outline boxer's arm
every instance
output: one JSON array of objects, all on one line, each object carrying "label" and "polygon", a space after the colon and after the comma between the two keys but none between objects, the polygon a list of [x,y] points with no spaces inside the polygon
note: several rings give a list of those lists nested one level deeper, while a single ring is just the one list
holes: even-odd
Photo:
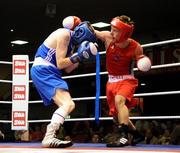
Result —
[{"label": "boxer's arm", "polygon": [[64,71],[67,73],[71,73],[74,69],[78,68],[79,64],[80,63],[77,63],[73,64],[65,68]]},{"label": "boxer's arm", "polygon": [[56,41],[56,62],[57,66],[59,69],[63,69],[70,66],[71,64],[72,66],[72,63],[69,58],[70,57],[66,57],[69,43],[70,39],[70,32],[67,30],[62,30],[64,31],[57,34],[58,36],[57,40]]},{"label": "boxer's arm", "polygon": [[99,31],[94,29],[95,33],[97,38],[104,42],[111,37],[110,32],[108,31]]},{"label": "boxer's arm", "polygon": [[143,49],[140,44],[138,44],[135,51],[135,60],[137,61],[143,54]]},{"label": "boxer's arm", "polygon": [[110,32],[111,31],[101,31],[95,30],[96,37],[104,43],[106,49],[107,48],[108,48],[109,45],[112,40],[112,36]]},{"label": "boxer's arm", "polygon": [[138,45],[135,52],[136,63],[138,70],[145,72],[149,71],[151,68],[151,64],[152,66],[151,61],[147,56],[143,54],[143,48],[139,45]]}]

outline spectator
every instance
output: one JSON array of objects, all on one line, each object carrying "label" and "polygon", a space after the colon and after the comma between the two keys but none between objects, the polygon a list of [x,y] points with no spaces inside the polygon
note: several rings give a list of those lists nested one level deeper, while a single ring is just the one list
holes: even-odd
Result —
[{"label": "spectator", "polygon": [[0,131],[0,141],[3,141],[5,137],[1,130]]},{"label": "spectator", "polygon": [[91,142],[94,143],[100,143],[101,141],[100,140],[100,136],[98,134],[94,134],[93,136],[92,134]]},{"label": "spectator", "polygon": [[165,129],[163,134],[164,135],[160,136],[159,140],[159,144],[170,144],[170,133],[168,129]]},{"label": "spectator", "polygon": [[177,124],[171,134],[171,136],[170,143],[176,145],[180,145],[180,123],[178,124]]},{"label": "spectator", "polygon": [[16,130],[14,133],[15,141],[29,141],[29,131],[27,130]]},{"label": "spectator", "polygon": [[151,130],[150,128],[146,130],[145,136],[145,140],[142,142],[145,144],[158,144],[158,138],[156,136],[155,137],[153,132],[152,129]]}]

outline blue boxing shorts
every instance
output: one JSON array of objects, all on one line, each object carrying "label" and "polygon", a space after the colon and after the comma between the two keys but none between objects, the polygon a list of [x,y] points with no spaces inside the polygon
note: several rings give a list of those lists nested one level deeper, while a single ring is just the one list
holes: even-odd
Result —
[{"label": "blue boxing shorts", "polygon": [[35,65],[37,66],[32,66],[31,71],[31,77],[35,86],[41,97],[45,106],[51,105],[53,101],[52,98],[55,95],[56,89],[60,88],[61,89],[68,90],[68,86],[66,82],[61,77],[61,71],[55,67],[44,65]]}]

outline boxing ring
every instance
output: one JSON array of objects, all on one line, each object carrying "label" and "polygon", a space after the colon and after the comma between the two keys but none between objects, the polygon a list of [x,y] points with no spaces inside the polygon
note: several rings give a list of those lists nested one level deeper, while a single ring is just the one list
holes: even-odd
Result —
[{"label": "boxing ring", "polygon": [[26,153],[24,152],[33,153],[41,153],[41,152],[45,153],[49,152],[56,153],[104,153],[147,153],[155,153],[153,152],[160,153],[176,153],[180,151],[180,146],[176,146],[170,145],[171,146],[155,145],[143,145],[131,146],[120,148],[107,148],[106,149],[105,144],[94,144],[88,143],[75,144],[71,147],[63,149],[61,148],[56,149],[54,148],[42,148],[40,143],[9,143],[7,144],[3,144],[5,145],[0,144],[0,151],[3,153],[15,153],[13,152],[22,153]]},{"label": "boxing ring", "polygon": [[[150,153],[157,152],[171,153],[180,152],[180,146],[174,145],[154,145],[138,144],[135,146],[129,146],[121,148],[106,148],[105,144],[99,143],[96,144],[92,143],[76,143],[71,147],[62,149],[42,148],[40,141],[35,143],[31,142],[13,142],[7,143],[9,142],[0,143],[0,153],[10,153],[15,152],[22,153],[26,152],[33,153],[47,152],[58,153],[95,153],[99,153],[103,152],[108,153],[117,153],[115,152],[122,153],[120,152],[127,153],[142,153],[146,152]],[[84,77],[96,76],[96,96],[89,97],[85,97],[73,98],[74,101],[80,101],[95,100],[95,110],[94,108],[95,113],[94,117],[82,118],[67,118],[66,121],[91,121],[108,120],[112,120],[112,117],[101,117],[99,110],[100,104],[99,100],[106,99],[106,96],[101,96],[100,93],[99,80],[100,82],[100,76],[107,75],[107,72],[100,72],[98,64],[96,64],[96,73],[90,73],[77,75],[65,76],[61,78],[67,79],[86,78]],[[134,97],[140,97],[164,95],[173,95],[180,94],[180,90],[176,90],[174,91],[163,91],[159,92],[139,93],[134,95]],[[180,114],[178,115],[164,116],[135,116],[129,118],[131,119],[145,120],[150,119],[180,119]],[[175,39],[153,43],[142,45],[143,48],[146,48],[156,46],[173,43],[180,42],[180,39]],[[179,67],[180,63],[171,63],[169,64],[153,65],[151,69],[158,69],[172,67]],[[50,122],[50,119],[44,119],[40,120],[28,120],[28,123],[37,123]],[[34,104],[42,103],[42,100],[32,100],[34,101],[29,100],[29,105]],[[99,59],[101,55],[106,54],[106,51],[101,51],[96,58],[96,63],[99,63]],[[0,83],[12,84],[12,80],[0,80]],[[11,65],[14,63],[5,61],[0,61],[0,64],[7,65]],[[0,101],[0,104],[4,104],[11,105],[13,101]],[[0,123],[12,123],[12,120],[2,120],[0,117]],[[30,61],[29,64],[33,64],[33,61]],[[137,71],[137,68],[134,68],[134,71]],[[32,83],[32,80],[29,80],[29,83]]]}]

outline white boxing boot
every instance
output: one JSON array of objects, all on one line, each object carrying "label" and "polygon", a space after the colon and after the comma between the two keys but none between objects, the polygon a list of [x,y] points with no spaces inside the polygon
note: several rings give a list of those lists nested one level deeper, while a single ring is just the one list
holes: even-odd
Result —
[{"label": "white boxing boot", "polygon": [[42,146],[44,147],[51,148],[62,148],[69,147],[73,145],[71,141],[66,141],[60,140],[56,138],[56,132],[59,128],[59,125],[55,123],[52,124],[51,122],[50,124],[48,124],[45,136],[42,142]]}]

